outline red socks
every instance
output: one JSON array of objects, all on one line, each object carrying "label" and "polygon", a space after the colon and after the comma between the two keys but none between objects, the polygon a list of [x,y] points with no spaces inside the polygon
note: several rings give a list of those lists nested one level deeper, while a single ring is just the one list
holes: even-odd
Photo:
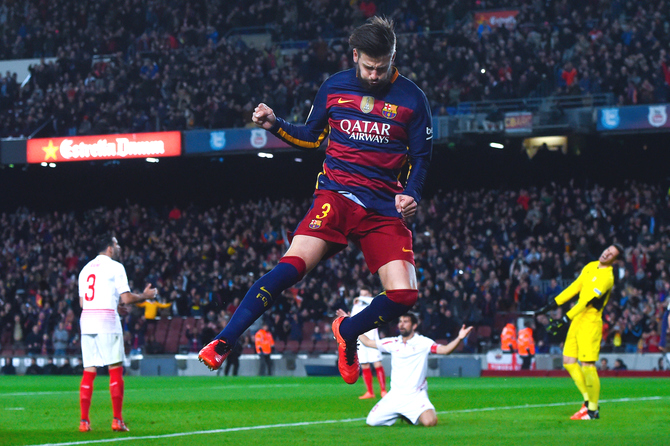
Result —
[{"label": "red socks", "polygon": [[362,368],[362,375],[367,389],[367,393],[371,394],[375,393],[373,392],[372,381],[372,373],[371,368],[367,367],[369,368]]},{"label": "red socks", "polygon": [[110,389],[113,411],[113,417],[122,420],[122,409],[124,390],[123,371],[123,367],[109,368],[110,384]]},{"label": "red socks", "polygon": [[382,393],[386,392],[385,373],[384,368],[382,367],[375,367],[377,378],[379,382],[380,389]]},{"label": "red socks", "polygon": [[90,408],[93,390],[93,382],[96,376],[96,372],[84,371],[82,380],[80,386],[80,396],[81,418],[83,420],[89,420],[89,410]]}]

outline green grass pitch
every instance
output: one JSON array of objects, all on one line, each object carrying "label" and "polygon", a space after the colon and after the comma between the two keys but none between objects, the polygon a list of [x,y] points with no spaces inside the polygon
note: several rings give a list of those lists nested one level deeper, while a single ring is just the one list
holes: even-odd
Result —
[{"label": "green grass pitch", "polygon": [[451,445],[595,445],[602,446],[625,445],[670,446],[670,378],[602,378],[601,419],[596,421],[572,421],[568,418],[581,406],[578,392],[569,378],[429,378],[429,395],[438,412],[438,427],[426,428],[398,422],[392,427],[367,427],[364,420],[376,400],[358,400],[364,389],[363,384],[347,385],[338,377],[293,378],[289,377],[125,377],[124,417],[131,431],[127,433],[111,433],[111,407],[108,376],[96,378],[91,413],[92,433],[79,433],[78,377],[44,377],[2,376],[0,380],[0,445],[87,444],[160,445]]}]

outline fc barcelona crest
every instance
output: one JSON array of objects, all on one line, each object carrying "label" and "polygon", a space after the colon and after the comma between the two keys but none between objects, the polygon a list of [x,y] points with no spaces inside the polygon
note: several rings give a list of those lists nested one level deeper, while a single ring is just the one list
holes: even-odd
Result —
[{"label": "fc barcelona crest", "polygon": [[314,219],[312,219],[308,227],[311,229],[320,229],[320,228],[322,224],[322,220]]},{"label": "fc barcelona crest", "polygon": [[360,108],[363,113],[370,113],[374,108],[374,98],[370,96],[363,96],[361,101]]},{"label": "fc barcelona crest", "polygon": [[382,110],[382,114],[385,118],[390,119],[392,119],[396,117],[398,109],[398,106],[393,104],[385,103],[383,108]]}]

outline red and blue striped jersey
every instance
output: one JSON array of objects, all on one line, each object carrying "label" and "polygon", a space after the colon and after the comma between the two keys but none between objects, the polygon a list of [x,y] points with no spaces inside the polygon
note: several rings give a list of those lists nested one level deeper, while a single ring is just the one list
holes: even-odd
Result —
[{"label": "red and blue striped jersey", "polygon": [[[411,196],[419,203],[432,152],[432,119],[429,105],[424,93],[411,81],[398,73],[394,67],[390,83],[377,91],[366,88],[358,81],[355,68],[334,74],[322,84],[314,100],[313,106],[305,125],[294,125],[279,118],[270,131],[278,137],[293,146],[302,149],[317,149],[325,138],[329,137],[323,169],[318,176],[316,189],[329,190],[339,192],[366,208],[387,216],[400,217],[395,207],[395,195],[402,193]],[[403,168],[409,161],[409,173],[404,185],[399,179]]]}]

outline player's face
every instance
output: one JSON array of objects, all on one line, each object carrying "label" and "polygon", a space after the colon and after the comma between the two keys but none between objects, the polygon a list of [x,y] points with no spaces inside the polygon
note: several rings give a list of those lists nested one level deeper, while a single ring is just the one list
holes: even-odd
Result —
[{"label": "player's face", "polygon": [[604,250],[599,259],[599,262],[604,265],[611,265],[616,259],[619,254],[620,254],[618,250],[615,246],[610,246]]},{"label": "player's face", "polygon": [[364,87],[371,90],[376,90],[386,85],[390,81],[392,70],[392,66],[395,56],[395,52],[391,55],[375,58],[369,56],[354,49],[353,53],[353,57],[356,68],[357,77]]},{"label": "player's face", "polygon": [[416,325],[412,323],[412,318],[405,316],[401,316],[398,323],[398,328],[400,335],[404,337],[408,337],[414,334],[414,330],[416,329]]},{"label": "player's face", "polygon": [[120,256],[121,249],[119,244],[116,238],[114,237],[112,238],[113,244],[112,246],[113,250],[111,258],[115,260],[118,260]]}]

